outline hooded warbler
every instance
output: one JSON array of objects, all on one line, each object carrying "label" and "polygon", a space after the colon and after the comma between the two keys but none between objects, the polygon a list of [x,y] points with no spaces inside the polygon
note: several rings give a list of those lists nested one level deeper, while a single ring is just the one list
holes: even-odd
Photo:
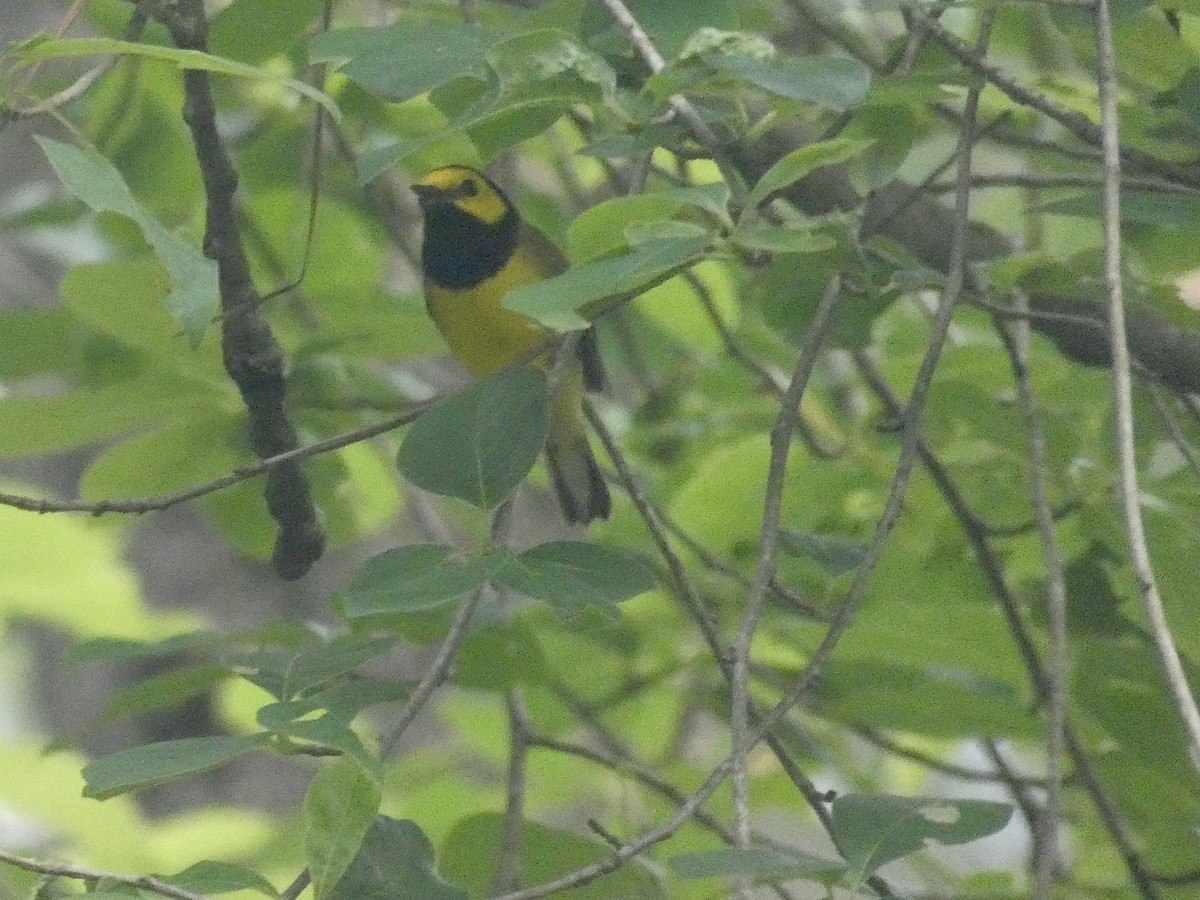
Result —
[{"label": "hooded warbler", "polygon": [[[523,220],[513,203],[487,176],[469,167],[454,165],[432,170],[413,185],[424,219],[422,262],[426,308],[452,352],[475,377],[487,376],[544,342],[551,332],[533,318],[502,306],[503,298],[511,289],[561,273],[568,265],[562,253],[542,232]],[[588,443],[581,408],[583,389],[596,390],[602,387],[603,377],[593,331],[582,334],[575,357],[564,371],[550,409],[546,456],[554,488],[567,521],[582,524],[609,516],[611,497]],[[554,358],[551,350],[534,360],[546,370]]]}]

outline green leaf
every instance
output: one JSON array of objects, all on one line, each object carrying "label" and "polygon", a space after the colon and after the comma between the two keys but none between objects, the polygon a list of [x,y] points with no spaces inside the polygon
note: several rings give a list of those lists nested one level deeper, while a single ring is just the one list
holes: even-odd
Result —
[{"label": "green leaf", "polygon": [[798,851],[786,851],[773,848],[724,848],[681,854],[671,857],[668,864],[681,878],[694,879],[717,877],[732,878],[736,877],[749,878],[761,883],[779,882],[799,878],[813,879],[829,884],[843,875],[847,865],[840,861],[823,859]]},{"label": "green leaf", "polygon": [[1013,811],[1012,804],[973,800],[948,800],[932,798],[915,798],[876,794],[852,794],[837,797],[831,808],[833,833],[847,861],[859,869],[864,878],[885,864],[921,849],[931,841],[944,844],[962,844],[996,833],[1008,823]]},{"label": "green leaf", "polygon": [[82,771],[85,782],[84,797],[103,799],[212,770],[259,749],[267,739],[266,734],[198,737],[154,743],[116,752],[89,763]]},{"label": "green leaf", "polygon": [[[42,35],[20,45],[15,49],[23,63],[32,64],[55,58],[90,56],[126,55],[169,62],[184,70],[203,70],[215,73],[275,83],[319,103],[336,120],[340,120],[340,111],[335,102],[323,92],[304,82],[281,75],[266,68],[259,68],[195,50],[181,49],[146,43],[136,43],[108,38],[50,38]],[[40,144],[45,139],[38,138]]]},{"label": "green leaf", "polygon": [[749,227],[739,226],[730,236],[731,241],[739,246],[752,250],[774,253],[796,253],[801,254],[824,253],[836,247],[838,242],[823,227],[823,222],[814,221],[778,226],[759,223]]},{"label": "green leaf", "polygon": [[540,371],[529,365],[509,367],[471,384],[466,390],[439,403],[424,413],[410,428],[399,451],[398,462],[401,473],[416,486],[434,493],[457,497],[483,509],[492,509],[508,498],[531,469],[544,443],[548,427],[546,380]]},{"label": "green leaf", "polygon": [[916,135],[917,124],[912,109],[906,105],[871,105],[856,110],[854,117],[841,136],[871,141],[871,145],[851,160],[848,167],[851,180],[856,190],[864,195],[890,182],[911,151]]},{"label": "green leaf", "polygon": [[607,614],[615,615],[615,604],[652,589],[657,585],[653,573],[641,559],[628,553],[604,545],[580,542],[558,541],[539,545],[512,558],[495,572],[494,581],[533,598],[547,602],[561,614],[573,615],[591,603]]},{"label": "green leaf", "polygon": [[485,76],[488,53],[507,36],[503,31],[473,25],[452,25],[403,21],[387,27],[352,28],[332,30],[317,36],[310,45],[310,61],[315,62],[344,63],[341,67],[343,73],[369,92],[396,102],[408,100],[463,74]]},{"label": "green leaf", "polygon": [[859,61],[848,57],[812,56],[803,58],[781,57],[767,59],[744,55],[720,53],[708,53],[704,58],[711,65],[720,70],[743,77],[764,90],[786,99],[812,103],[839,112],[855,107],[863,101],[870,83],[870,69]]},{"label": "green leaf", "polygon": [[[626,0],[626,6],[658,50],[669,61],[682,51],[695,31],[702,28],[713,28],[728,31],[736,30],[740,24],[738,5],[731,0]],[[606,54],[633,56],[635,53],[624,30],[617,24],[601,3],[592,1],[584,7],[580,28],[591,46]]]},{"label": "green leaf", "polygon": [[267,704],[259,709],[256,716],[258,723],[265,729],[278,732],[288,727],[293,722],[321,710],[330,718],[348,726],[361,711],[371,706],[396,702],[407,698],[408,692],[404,686],[394,681],[369,678],[353,678],[295,700]]},{"label": "green leaf", "polygon": [[83,341],[77,325],[68,311],[62,308],[48,309],[27,309],[19,308],[0,311],[0,345],[5,348],[0,357],[0,379],[18,379],[44,373],[59,373],[69,371],[79,363]]},{"label": "green leaf", "polygon": [[274,0],[235,0],[211,17],[210,44],[215,53],[249,62],[262,63],[274,56],[291,50],[304,35],[308,27],[319,15],[324,4],[322,0],[289,0],[285,4]]},{"label": "green leaf", "polygon": [[202,860],[174,875],[162,879],[184,890],[202,894],[219,894],[240,891],[253,891],[272,897],[279,896],[271,882],[257,872],[232,863],[208,860]]},{"label": "green leaf", "polygon": [[170,277],[171,289],[165,300],[167,308],[194,344],[199,343],[208,324],[217,311],[219,300],[216,263],[204,257],[199,248],[180,238],[164,226],[136,201],[117,169],[92,147],[76,147],[38,136],[38,142],[61,181],[72,193],[97,212],[111,211],[130,218],[140,227],[147,241],[159,256]]},{"label": "green leaf", "polygon": [[841,137],[830,140],[813,143],[792,151],[776,162],[759,180],[748,197],[749,204],[756,205],[762,202],[775,192],[788,187],[819,168],[844,162],[862,152],[874,142],[870,139],[853,139]]},{"label": "green leaf", "polygon": [[677,189],[656,193],[645,193],[618,197],[596,204],[576,217],[569,226],[568,235],[569,257],[576,263],[587,263],[626,249],[636,241],[630,240],[630,228],[668,222],[683,210],[699,208],[709,211],[719,210],[719,216],[728,217],[724,204],[729,197],[724,185],[715,185]]},{"label": "green leaf", "polygon": [[779,534],[781,548],[787,553],[807,558],[817,563],[834,579],[857,569],[866,552],[867,546],[864,542],[836,535],[829,535],[803,532],[790,529],[781,529]]},{"label": "green leaf", "polygon": [[366,561],[352,577],[349,583],[339,594],[341,612],[350,619],[431,609],[457,599],[478,587],[488,578],[489,569],[482,558],[465,559],[458,556],[450,546],[431,544],[411,544],[389,550]]},{"label": "green leaf", "polygon": [[326,684],[367,662],[390,651],[394,645],[392,638],[348,635],[332,639],[328,642],[293,648],[268,648],[245,651],[233,651],[224,655],[222,661],[226,666],[236,669],[241,675],[281,700],[289,700],[316,687]]},{"label": "green leaf", "polygon": [[406,820],[398,820],[378,815],[364,837],[357,855],[343,876],[326,896],[325,900],[368,900],[372,898],[391,900],[467,900],[467,893],[442,879],[435,869],[435,858],[432,844],[416,823]]},{"label": "green leaf", "polygon": [[[504,831],[503,816],[496,813],[483,813],[467,817],[456,823],[441,845],[441,867],[448,877],[469,890],[472,897],[487,897],[495,879],[497,861],[500,857]],[[610,856],[611,848],[597,839],[528,821],[522,822],[519,867],[523,882],[532,885],[549,881]],[[667,894],[660,879],[651,866],[639,859],[634,859],[614,871],[563,893],[572,900],[613,900],[617,898],[635,900],[665,900]]]},{"label": "green leaf", "polygon": [[98,717],[100,722],[109,722],[174,706],[204,693],[230,676],[228,670],[221,666],[211,665],[195,665],[164,672],[123,688],[110,699]]},{"label": "green leaf", "polygon": [[282,736],[328,748],[340,750],[343,755],[356,761],[363,770],[374,775],[378,781],[382,779],[383,771],[380,760],[365,747],[362,741],[349,725],[340,719],[329,715],[323,715],[316,718],[309,718],[290,722],[276,729],[276,733]]},{"label": "green leaf", "polygon": [[506,690],[514,686],[545,683],[549,671],[542,649],[532,630],[518,622],[506,625],[496,624],[475,630],[465,638],[455,659],[454,682],[463,687],[488,690]]},{"label": "green leaf", "polygon": [[304,803],[304,839],[307,864],[312,880],[314,897],[323,900],[347,870],[358,854],[364,838],[375,819],[381,799],[380,785],[357,763],[345,756],[324,763],[312,779]]},{"label": "green leaf", "polygon": [[645,290],[702,257],[708,248],[709,239],[690,237],[659,240],[637,245],[630,252],[569,269],[563,274],[512,290],[505,296],[505,306],[532,316],[552,328],[563,331],[585,328],[589,323],[575,311],[607,298],[632,295]]}]

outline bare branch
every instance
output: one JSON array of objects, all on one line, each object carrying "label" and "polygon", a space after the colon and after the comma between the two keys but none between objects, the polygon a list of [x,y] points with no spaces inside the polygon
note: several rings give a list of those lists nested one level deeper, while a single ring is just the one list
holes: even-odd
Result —
[{"label": "bare branch", "polygon": [[50,863],[23,857],[0,850],[0,862],[37,874],[87,881],[109,880],[137,889],[143,890],[175,900],[208,900],[204,895],[185,890],[153,876],[130,876],[64,864]]},{"label": "bare branch", "polygon": [[1131,377],[1131,358],[1126,336],[1121,259],[1120,199],[1121,150],[1118,140],[1117,83],[1112,28],[1107,0],[1096,0],[1094,15],[1105,181],[1103,193],[1103,221],[1105,278],[1109,301],[1109,336],[1112,355],[1119,471],[1119,493],[1134,570],[1148,624],[1174,701],[1188,736],[1190,757],[1196,773],[1200,778],[1200,715],[1168,625],[1152,566],[1141,514],[1134,436]]}]

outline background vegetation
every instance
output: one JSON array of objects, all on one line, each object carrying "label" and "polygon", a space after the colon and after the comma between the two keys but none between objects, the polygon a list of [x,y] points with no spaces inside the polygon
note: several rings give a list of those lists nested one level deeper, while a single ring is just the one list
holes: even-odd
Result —
[{"label": "background vegetation", "polygon": [[[852,896],[1185,898],[1200,884],[1200,719],[1189,689],[1197,654],[1200,335],[1178,279],[1200,265],[1200,9],[1191,0],[938,3],[696,0],[352,3],[79,0],[63,11],[59,29],[8,47],[3,92],[8,156],[40,147],[39,168],[3,204],[3,243],[63,273],[55,295],[0,307],[0,453],[10,466],[0,503],[0,601],[7,707],[31,711],[0,745],[0,897],[220,895],[329,898]],[[486,166],[572,258],[571,272],[508,298],[562,331],[596,320],[611,386],[588,410],[616,501],[613,518],[582,535],[557,521],[536,456],[545,426],[544,379],[521,367],[466,387],[425,316],[414,265],[420,243],[408,180],[449,161]]]}]

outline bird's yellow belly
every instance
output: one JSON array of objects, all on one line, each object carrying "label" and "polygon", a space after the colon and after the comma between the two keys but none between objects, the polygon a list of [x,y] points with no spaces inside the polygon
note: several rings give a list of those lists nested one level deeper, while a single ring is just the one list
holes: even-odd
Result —
[{"label": "bird's yellow belly", "polygon": [[503,298],[514,287],[539,280],[543,276],[517,255],[501,271],[481,285],[461,291],[449,290],[427,282],[425,288],[427,309],[451,351],[474,376],[485,376],[496,371],[512,360],[528,352],[545,339],[547,333],[533,318],[503,307]]}]

